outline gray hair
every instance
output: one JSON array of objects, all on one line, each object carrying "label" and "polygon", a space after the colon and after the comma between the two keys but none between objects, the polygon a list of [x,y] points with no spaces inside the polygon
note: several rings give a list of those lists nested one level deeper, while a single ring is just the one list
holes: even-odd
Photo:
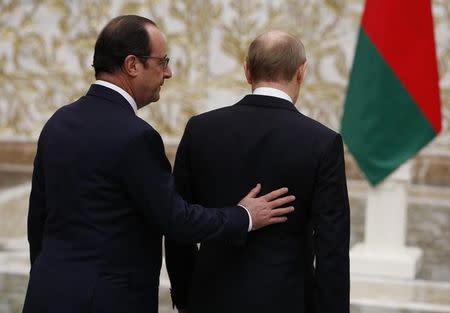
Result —
[{"label": "gray hair", "polygon": [[291,80],[299,67],[306,62],[306,56],[304,47],[301,41],[288,33],[280,31],[270,31],[257,37],[250,45],[247,57],[247,65],[254,82],[263,81],[281,81],[286,82]]}]

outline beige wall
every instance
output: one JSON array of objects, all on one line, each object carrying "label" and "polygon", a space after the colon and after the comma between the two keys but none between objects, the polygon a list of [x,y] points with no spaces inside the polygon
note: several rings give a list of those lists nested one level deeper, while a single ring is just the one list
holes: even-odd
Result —
[{"label": "beige wall", "polygon": [[[248,43],[259,33],[272,28],[284,29],[299,36],[304,41],[310,66],[306,82],[298,106],[301,111],[335,129],[339,129],[340,117],[363,4],[363,0],[250,0],[241,1],[197,0],[137,0],[133,1],[87,0],[69,1],[45,0],[1,0],[0,5],[0,141],[15,139],[35,140],[44,122],[57,108],[75,99],[84,93],[93,79],[93,71],[90,66],[95,39],[102,26],[112,17],[120,14],[133,13],[144,15],[155,20],[168,36],[171,60],[174,77],[164,85],[161,100],[143,109],[139,114],[153,125],[166,137],[179,138],[189,117],[194,114],[232,103],[249,91],[244,79],[242,65]],[[450,119],[450,2],[446,0],[433,0],[441,80],[441,95],[443,103],[445,131],[424,153],[450,155],[450,133],[448,124]]]}]

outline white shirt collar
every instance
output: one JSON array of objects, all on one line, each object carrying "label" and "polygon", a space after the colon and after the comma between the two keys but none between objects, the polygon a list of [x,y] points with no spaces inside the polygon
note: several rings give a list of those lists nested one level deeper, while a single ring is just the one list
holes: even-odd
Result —
[{"label": "white shirt collar", "polygon": [[254,95],[262,95],[275,97],[279,98],[284,99],[292,103],[294,103],[293,102],[290,96],[286,93],[278,89],[270,87],[257,87],[253,92]]},{"label": "white shirt collar", "polygon": [[100,85],[111,89],[119,93],[120,94],[128,101],[132,108],[135,113],[136,115],[137,113],[137,105],[135,101],[131,96],[129,93],[128,93],[123,89],[118,86],[103,80],[96,80],[94,84]]}]

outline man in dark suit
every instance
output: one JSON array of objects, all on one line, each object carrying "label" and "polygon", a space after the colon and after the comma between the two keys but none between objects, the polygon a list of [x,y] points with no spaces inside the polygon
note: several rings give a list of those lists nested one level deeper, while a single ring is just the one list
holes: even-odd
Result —
[{"label": "man in dark suit", "polygon": [[198,205],[188,205],[174,190],[170,168],[160,135],[148,124],[136,116],[136,110],[159,99],[159,92],[165,80],[172,76],[168,63],[165,38],[152,21],[138,16],[121,16],[114,19],[103,29],[96,42],[93,65],[97,80],[85,95],[75,102],[59,109],[45,125],[40,136],[35,160],[28,218],[28,237],[30,245],[31,266],[30,279],[23,312],[53,313],[109,312],[157,313],[158,291],[162,249],[162,233],[186,242],[209,240],[223,240],[236,245],[244,243],[249,230],[285,221],[284,215],[292,211],[293,207],[274,209],[294,200],[292,196],[278,197],[286,192],[286,188],[269,193],[262,197],[256,198],[260,185],[255,188],[236,206],[239,200],[224,209],[206,209]]},{"label": "man in dark suit", "polygon": [[276,313],[349,312],[349,206],[346,183],[342,136],[302,114],[294,107],[305,74],[306,60],[304,48],[301,42],[285,32],[272,31],[259,36],[250,46],[244,72],[254,91],[232,106],[223,108],[193,117],[188,123],[177,152],[174,173],[177,188],[186,199],[207,206],[225,206],[234,203],[242,192],[249,188],[255,180],[261,181],[264,187],[269,189],[287,185],[296,197],[296,210],[285,224],[275,225],[250,233],[245,245],[237,247],[220,242],[202,243],[198,252],[196,245],[183,245],[174,240],[166,240],[166,263],[172,286],[172,298],[179,311],[190,313]]}]

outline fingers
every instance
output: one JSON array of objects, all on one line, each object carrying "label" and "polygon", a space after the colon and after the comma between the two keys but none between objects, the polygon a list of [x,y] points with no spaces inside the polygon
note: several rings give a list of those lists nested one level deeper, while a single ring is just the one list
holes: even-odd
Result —
[{"label": "fingers", "polygon": [[255,198],[259,193],[261,189],[261,184],[258,183],[247,195],[245,198],[249,197],[251,198]]},{"label": "fingers", "polygon": [[272,224],[283,223],[287,221],[287,217],[274,217],[269,220],[269,224],[268,225]]},{"label": "fingers", "polygon": [[293,206],[289,206],[289,207],[274,209],[275,210],[271,210],[270,214],[272,218],[279,217],[283,216],[284,215],[288,214],[294,211],[294,207]]},{"label": "fingers", "polygon": [[291,195],[289,196],[287,196],[276,199],[272,201],[268,204],[271,209],[276,208],[291,202],[295,200],[295,196]]},{"label": "fingers", "polygon": [[270,201],[279,197],[284,194],[286,194],[288,192],[288,188],[284,187],[279,189],[278,189],[271,192],[263,196],[264,199],[268,201]]}]

